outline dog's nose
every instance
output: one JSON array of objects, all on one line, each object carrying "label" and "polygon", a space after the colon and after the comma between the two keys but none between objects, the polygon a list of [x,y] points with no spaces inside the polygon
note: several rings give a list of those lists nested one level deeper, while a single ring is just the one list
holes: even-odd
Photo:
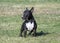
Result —
[{"label": "dog's nose", "polygon": [[21,17],[22,19],[24,18],[22,17]]},{"label": "dog's nose", "polygon": [[24,21],[24,17],[20,17],[23,19]]}]

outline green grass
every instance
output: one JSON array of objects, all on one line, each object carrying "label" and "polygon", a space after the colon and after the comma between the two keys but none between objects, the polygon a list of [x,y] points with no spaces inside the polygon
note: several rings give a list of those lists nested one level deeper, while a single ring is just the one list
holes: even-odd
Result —
[{"label": "green grass", "polygon": [[27,38],[23,38],[19,37],[20,29],[23,19],[22,21],[21,17],[22,15],[6,16],[0,16],[0,42],[3,43],[60,43],[60,14],[36,14],[38,15],[35,14],[34,16],[36,20],[38,25],[37,32],[38,33],[40,33],[42,31],[45,33],[50,33],[45,35],[44,34],[40,36],[35,37],[29,36]]},{"label": "green grass", "polygon": [[[0,43],[60,43],[60,0],[32,0],[34,1],[28,0],[0,0]],[[31,8],[33,6],[35,9],[34,16],[36,20],[38,26],[37,29],[37,35],[38,33],[37,37],[27,36],[26,38],[22,37],[19,37],[21,26],[23,22],[22,18],[21,20],[22,13],[20,13],[24,11],[23,10],[27,7]],[[40,35],[40,33],[42,30],[45,34]]]},{"label": "green grass", "polygon": [[36,4],[47,3],[60,3],[60,0],[0,0],[0,2],[4,2],[8,3],[6,2],[11,3],[15,3],[18,4],[16,3],[21,4]]}]

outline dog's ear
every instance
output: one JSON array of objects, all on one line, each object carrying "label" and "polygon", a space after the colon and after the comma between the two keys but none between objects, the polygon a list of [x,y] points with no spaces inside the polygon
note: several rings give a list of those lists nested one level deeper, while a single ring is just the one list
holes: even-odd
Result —
[{"label": "dog's ear", "polygon": [[30,10],[33,14],[34,8],[34,7],[33,6]]},{"label": "dog's ear", "polygon": [[27,10],[28,10],[27,6],[26,9]]}]

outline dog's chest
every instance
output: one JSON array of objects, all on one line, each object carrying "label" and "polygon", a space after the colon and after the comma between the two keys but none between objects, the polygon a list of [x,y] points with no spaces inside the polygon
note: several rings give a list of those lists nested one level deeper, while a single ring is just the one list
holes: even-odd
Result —
[{"label": "dog's chest", "polygon": [[30,23],[32,22],[30,22],[26,23],[26,25],[27,29],[31,31],[34,27],[34,22]]}]

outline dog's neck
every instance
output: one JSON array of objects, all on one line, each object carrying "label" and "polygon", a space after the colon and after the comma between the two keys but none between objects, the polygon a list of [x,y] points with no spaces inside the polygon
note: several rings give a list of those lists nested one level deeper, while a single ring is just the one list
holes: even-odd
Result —
[{"label": "dog's neck", "polygon": [[25,22],[32,22],[30,23],[34,22],[34,19],[29,19],[31,20],[25,20]]}]

